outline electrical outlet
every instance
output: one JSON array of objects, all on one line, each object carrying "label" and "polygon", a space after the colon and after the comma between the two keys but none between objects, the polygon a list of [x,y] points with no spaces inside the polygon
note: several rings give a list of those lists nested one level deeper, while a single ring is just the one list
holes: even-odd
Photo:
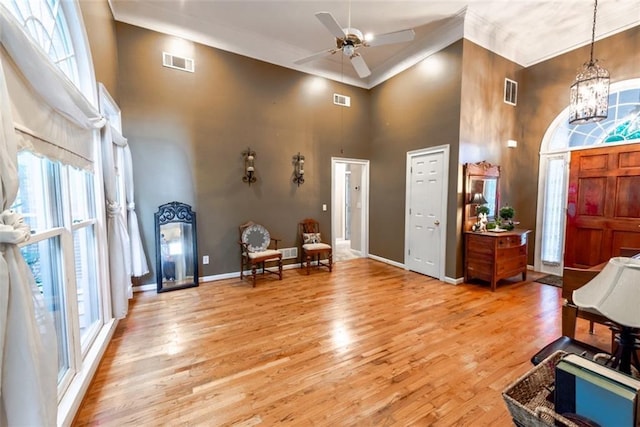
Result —
[{"label": "electrical outlet", "polygon": [[204,255],[203,258],[203,265],[209,264],[209,257],[208,255]]}]

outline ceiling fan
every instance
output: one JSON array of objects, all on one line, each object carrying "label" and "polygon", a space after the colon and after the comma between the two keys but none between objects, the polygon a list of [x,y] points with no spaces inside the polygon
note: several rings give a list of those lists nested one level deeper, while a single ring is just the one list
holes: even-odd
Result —
[{"label": "ceiling fan", "polygon": [[307,57],[295,61],[295,64],[302,64],[327,56],[332,55],[340,51],[349,58],[360,79],[369,76],[371,72],[364,59],[357,50],[364,47],[378,46],[388,44],[412,41],[415,35],[413,29],[402,30],[400,31],[381,34],[365,39],[361,31],[350,26],[350,12],[349,15],[349,26],[343,29],[329,12],[319,12],[314,15],[328,29],[330,33],[336,37],[336,48],[324,50]]}]

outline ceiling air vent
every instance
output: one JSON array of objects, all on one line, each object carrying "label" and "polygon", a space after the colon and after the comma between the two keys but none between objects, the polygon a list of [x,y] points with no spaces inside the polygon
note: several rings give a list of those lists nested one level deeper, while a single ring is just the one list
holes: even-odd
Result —
[{"label": "ceiling air vent", "polygon": [[517,105],[517,89],[518,83],[505,77],[504,94],[504,102],[511,105]]},{"label": "ceiling air vent", "polygon": [[336,105],[344,106],[346,107],[350,107],[350,97],[348,96],[337,94],[334,93],[333,98],[333,103]]},{"label": "ceiling air vent", "polygon": [[163,53],[163,66],[189,72],[194,72],[195,67],[194,60],[190,58],[186,58],[177,56],[164,52]]}]

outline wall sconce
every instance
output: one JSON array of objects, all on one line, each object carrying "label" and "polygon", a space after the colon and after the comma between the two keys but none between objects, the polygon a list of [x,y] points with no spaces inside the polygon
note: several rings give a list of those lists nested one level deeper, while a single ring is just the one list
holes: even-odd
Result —
[{"label": "wall sconce", "polygon": [[304,167],[305,157],[298,152],[298,154],[293,156],[294,171],[293,182],[300,186],[300,184],[304,183]]},{"label": "wall sconce", "polygon": [[250,186],[252,182],[256,182],[255,170],[254,163],[256,153],[249,148],[247,150],[243,151],[242,154],[244,158],[245,164],[245,173],[243,177],[242,176],[242,181],[248,183]]}]

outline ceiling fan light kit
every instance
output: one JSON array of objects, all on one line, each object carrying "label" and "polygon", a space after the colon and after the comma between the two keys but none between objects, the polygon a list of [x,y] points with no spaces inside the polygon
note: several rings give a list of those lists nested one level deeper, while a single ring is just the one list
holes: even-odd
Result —
[{"label": "ceiling fan light kit", "polygon": [[346,28],[342,28],[333,16],[328,12],[319,12],[314,15],[328,30],[336,39],[336,48],[322,51],[296,61],[295,64],[301,64],[332,55],[339,51],[349,58],[356,72],[361,79],[369,76],[371,72],[364,59],[358,51],[359,49],[388,44],[406,42],[413,40],[415,36],[415,32],[411,29],[371,36],[366,39],[361,31],[350,26],[350,21]]}]

